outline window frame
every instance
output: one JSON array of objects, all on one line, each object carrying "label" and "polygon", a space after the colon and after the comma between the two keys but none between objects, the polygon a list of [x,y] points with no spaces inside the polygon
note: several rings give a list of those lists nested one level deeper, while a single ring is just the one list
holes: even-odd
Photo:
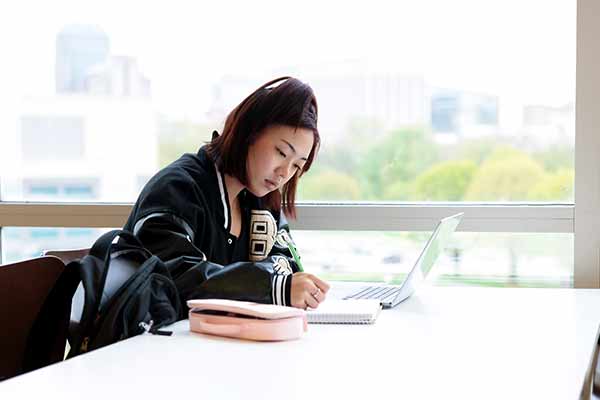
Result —
[{"label": "window frame", "polygon": [[600,136],[598,131],[600,127],[600,78],[597,73],[600,68],[600,54],[597,50],[598,38],[600,34],[600,2],[593,0],[577,0],[576,87],[576,95],[575,179],[574,236],[574,288],[600,288],[600,233],[598,229],[600,222]]}]

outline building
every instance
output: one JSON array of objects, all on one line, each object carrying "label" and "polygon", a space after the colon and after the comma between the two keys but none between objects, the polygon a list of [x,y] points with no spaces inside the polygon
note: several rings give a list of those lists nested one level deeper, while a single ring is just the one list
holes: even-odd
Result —
[{"label": "building", "polygon": [[158,169],[158,125],[156,116],[150,102],[140,99],[112,98],[108,101],[101,97],[81,95],[29,99],[23,102],[19,116],[15,116],[17,129],[14,133],[14,139],[4,142],[11,145],[12,149],[5,149],[3,156],[9,159],[8,164],[14,167],[11,174],[5,177],[7,190],[2,194],[5,199],[15,198],[26,200],[80,200],[128,202],[134,200],[143,185]]},{"label": "building", "polygon": [[55,74],[56,92],[60,94],[73,93],[81,93],[86,92],[86,78],[89,71],[92,67],[104,63],[107,59],[110,47],[110,42],[108,37],[100,27],[88,25],[69,25],[62,29],[57,36],[56,41],[56,65]]},{"label": "building", "polygon": [[462,139],[468,139],[497,134],[498,128],[499,100],[497,96],[448,89],[430,88],[430,119],[431,129],[436,141],[443,143],[454,143]]},{"label": "building", "polygon": [[99,64],[90,68],[86,74],[85,80],[86,92],[92,95],[100,95],[118,97],[151,97],[151,87],[149,79],[142,74],[135,58],[127,56],[110,56],[103,64]]},{"label": "building", "polygon": [[559,107],[554,107],[539,105],[527,105],[523,107],[523,128],[521,134],[525,141],[536,147],[544,147],[552,145],[567,146],[575,146],[575,108],[573,102]]},{"label": "building", "polygon": [[[421,125],[426,120],[425,83],[421,77],[406,77],[399,74],[351,72],[347,74],[327,74],[328,68],[321,73],[302,70],[291,74],[310,84],[317,96],[319,108],[319,128],[328,142],[343,141],[350,125],[356,121],[367,121],[376,131],[369,133],[376,135],[397,127]],[[210,109],[209,118],[216,120],[224,120],[228,112],[260,85],[264,82],[259,79],[226,76],[214,88],[213,104]],[[291,72],[283,73],[275,74],[271,76],[289,75]]]}]

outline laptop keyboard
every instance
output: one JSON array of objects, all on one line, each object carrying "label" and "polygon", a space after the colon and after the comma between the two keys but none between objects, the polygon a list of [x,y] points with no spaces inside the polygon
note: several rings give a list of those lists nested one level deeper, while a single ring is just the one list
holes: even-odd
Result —
[{"label": "laptop keyboard", "polygon": [[378,299],[382,301],[391,300],[400,290],[400,286],[371,286],[363,289],[356,293],[344,297],[344,299]]}]

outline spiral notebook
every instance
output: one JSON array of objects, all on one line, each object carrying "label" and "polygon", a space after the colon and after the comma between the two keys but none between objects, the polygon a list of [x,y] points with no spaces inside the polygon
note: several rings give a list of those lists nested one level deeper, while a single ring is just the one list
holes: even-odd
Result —
[{"label": "spiral notebook", "polygon": [[375,322],[382,308],[381,302],[376,299],[362,299],[350,300],[328,299],[319,305],[317,309],[308,309],[306,314],[308,323],[319,324],[371,324]]}]

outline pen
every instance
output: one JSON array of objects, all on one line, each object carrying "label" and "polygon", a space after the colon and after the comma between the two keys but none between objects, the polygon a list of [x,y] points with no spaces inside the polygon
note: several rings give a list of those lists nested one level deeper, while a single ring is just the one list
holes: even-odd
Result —
[{"label": "pen", "polygon": [[296,249],[292,243],[290,242],[287,243],[288,248],[294,259],[300,272],[304,272],[304,270],[298,254]]}]

